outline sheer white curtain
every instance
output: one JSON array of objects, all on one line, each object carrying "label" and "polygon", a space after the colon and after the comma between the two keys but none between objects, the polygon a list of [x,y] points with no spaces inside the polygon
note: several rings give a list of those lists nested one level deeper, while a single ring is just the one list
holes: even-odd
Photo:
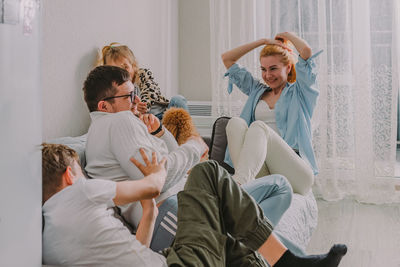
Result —
[{"label": "sheer white curtain", "polygon": [[[213,92],[213,111],[216,116],[226,115],[238,116],[246,98],[237,89],[229,97],[226,91],[227,80],[222,78],[225,70],[220,57],[221,53],[238,45],[264,37],[270,38],[281,31],[293,31],[309,42],[314,52],[323,48],[324,52],[317,60],[320,95],[313,119],[313,141],[320,171],[313,190],[321,197],[328,200],[337,200],[345,198],[353,198],[359,201],[371,203],[381,203],[400,202],[400,193],[394,189],[400,180],[393,178],[395,161],[397,114],[397,95],[399,87],[400,46],[399,41],[399,1],[389,0],[289,0],[284,2],[277,0],[258,1],[254,0],[210,0],[211,64]],[[258,50],[244,57],[239,63],[245,66],[259,78]]]}]

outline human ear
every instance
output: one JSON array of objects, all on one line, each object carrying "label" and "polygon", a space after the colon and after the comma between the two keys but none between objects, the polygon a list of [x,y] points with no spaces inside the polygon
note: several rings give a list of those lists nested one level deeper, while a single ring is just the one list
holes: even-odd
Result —
[{"label": "human ear", "polygon": [[74,182],[74,174],[73,174],[71,166],[68,166],[66,170],[63,174],[62,176],[64,181],[67,185],[72,185]]},{"label": "human ear", "polygon": [[103,100],[98,102],[97,110],[100,111],[107,112],[108,110],[108,106],[106,101]]},{"label": "human ear", "polygon": [[286,70],[287,74],[286,72],[287,76],[290,72],[292,67],[292,64],[288,64],[286,67],[287,68]]}]

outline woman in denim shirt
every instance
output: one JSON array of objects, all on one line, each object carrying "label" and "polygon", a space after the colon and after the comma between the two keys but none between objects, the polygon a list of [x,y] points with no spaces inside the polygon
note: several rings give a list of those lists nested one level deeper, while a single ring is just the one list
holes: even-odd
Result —
[{"label": "woman in denim shirt", "polygon": [[[276,173],[286,176],[296,193],[305,194],[310,190],[314,180],[314,176],[318,171],[312,146],[311,119],[319,92],[316,83],[316,67],[313,59],[322,52],[321,51],[313,55],[311,49],[307,43],[293,33],[284,32],[276,35],[275,40],[269,39],[263,39],[243,45],[226,52],[222,56],[223,62],[227,69],[225,76],[229,76],[229,83],[228,92],[231,93],[233,83],[244,93],[249,96],[239,118],[232,118],[227,125],[228,149],[226,154],[225,161],[236,169],[234,177],[238,183],[243,184],[257,177],[264,176],[269,173]],[[235,62],[245,54],[262,45],[266,45],[260,53],[260,61],[263,83],[253,77],[251,73]],[[293,44],[299,54],[296,64],[292,50],[286,45],[289,43]]]}]

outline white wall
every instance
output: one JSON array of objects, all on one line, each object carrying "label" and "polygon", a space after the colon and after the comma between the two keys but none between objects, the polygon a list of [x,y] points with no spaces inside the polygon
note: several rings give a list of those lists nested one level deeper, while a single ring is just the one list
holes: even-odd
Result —
[{"label": "white wall", "polygon": [[8,25],[0,24],[0,123],[1,127],[0,150],[0,179],[1,183],[0,190],[0,266],[41,266],[41,155],[39,147],[42,139],[42,129],[41,92],[39,82],[39,45],[40,27],[35,19],[33,34],[29,36],[22,35],[22,25]]},{"label": "white wall", "polygon": [[86,133],[90,121],[87,108],[83,100],[82,85],[86,76],[92,67],[96,58],[97,49],[111,42],[116,41],[128,45],[134,52],[141,66],[149,67],[153,72],[164,94],[168,97],[178,93],[178,0],[117,0],[113,1],[105,0],[42,0],[43,15],[42,68],[43,94],[43,140],[64,136],[76,136]]},{"label": "white wall", "polygon": [[210,58],[210,25],[209,18],[210,14],[209,5],[209,1],[189,0],[179,0],[179,84],[180,94],[184,95],[188,100],[201,101],[211,101],[212,92],[211,87]]}]

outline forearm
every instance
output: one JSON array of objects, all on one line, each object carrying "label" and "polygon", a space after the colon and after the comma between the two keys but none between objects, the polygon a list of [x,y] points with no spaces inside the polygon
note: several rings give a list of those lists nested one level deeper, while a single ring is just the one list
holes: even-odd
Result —
[{"label": "forearm", "polygon": [[237,47],[222,54],[222,59],[224,64],[227,69],[231,67],[238,60],[244,55],[251,51],[252,50],[266,43],[266,39],[261,39],[256,41]]},{"label": "forearm", "polygon": [[158,137],[165,142],[165,143],[167,147],[169,152],[175,151],[175,150],[179,148],[179,146],[176,140],[172,134],[164,127],[163,126],[163,130],[159,133],[162,134],[159,136],[155,135]]},{"label": "forearm", "polygon": [[174,186],[176,184],[186,175],[187,171],[195,165],[200,162],[201,155],[205,152],[201,145],[194,141],[189,140],[187,143],[183,144],[176,150],[170,153],[167,158],[167,178],[163,190],[163,192]]},{"label": "forearm", "polygon": [[155,223],[157,215],[154,211],[143,211],[143,215],[136,232],[136,239],[144,245],[144,246],[149,247],[152,239],[152,235],[154,230]]},{"label": "forearm", "polygon": [[293,44],[301,57],[305,60],[307,60],[310,56],[311,58],[312,53],[311,49],[307,42],[296,35],[292,33],[286,32],[282,34],[286,39],[293,43]]},{"label": "forearm", "polygon": [[[147,177],[140,180],[132,181],[125,181],[117,182],[116,197],[115,195],[114,201],[115,205],[121,206],[130,203],[144,199],[149,199],[157,197],[160,193],[159,185],[158,187],[156,183],[149,182],[151,177]],[[154,173],[148,176],[157,175],[157,173]]]}]

